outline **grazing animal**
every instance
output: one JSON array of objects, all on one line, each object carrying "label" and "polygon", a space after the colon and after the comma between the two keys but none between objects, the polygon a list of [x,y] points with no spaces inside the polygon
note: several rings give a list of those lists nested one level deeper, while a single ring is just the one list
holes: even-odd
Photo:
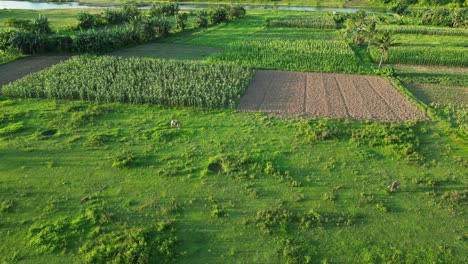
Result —
[{"label": "grazing animal", "polygon": [[177,127],[179,130],[181,127],[181,123],[177,120],[171,120],[171,124],[170,122],[171,127]]},{"label": "grazing animal", "polygon": [[397,190],[400,185],[400,182],[396,180],[397,181],[395,181],[389,186],[390,190],[390,192],[393,192]]}]

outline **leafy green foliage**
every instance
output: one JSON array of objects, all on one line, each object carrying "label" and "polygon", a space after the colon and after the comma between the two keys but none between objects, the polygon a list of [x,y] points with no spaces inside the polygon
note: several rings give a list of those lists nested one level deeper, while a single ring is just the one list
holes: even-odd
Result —
[{"label": "leafy green foliage", "polygon": [[230,6],[229,9],[228,14],[228,18],[233,20],[241,18],[245,16],[246,15],[246,11],[244,7],[239,5],[235,5],[237,6]]},{"label": "leafy green foliage", "polygon": [[211,23],[215,24],[219,24],[223,22],[227,21],[228,17],[228,13],[226,9],[222,7],[219,7],[217,8],[212,9],[208,12],[208,16]]},{"label": "leafy green foliage", "polygon": [[196,26],[201,27],[207,27],[208,25],[208,13],[205,11],[202,10],[196,13],[196,18],[195,22]]},{"label": "leafy green foliage", "polygon": [[173,2],[169,3],[161,3],[157,5],[155,4],[152,5],[149,12],[149,15],[153,17],[168,16],[172,16],[176,15],[179,11],[179,9],[178,2]]},{"label": "leafy green foliage", "polygon": [[[66,99],[74,99],[92,101],[141,103],[151,103],[176,106],[192,106],[213,108],[220,107],[234,107],[240,98],[253,74],[251,70],[235,66],[212,65],[190,62],[132,58],[127,59],[111,57],[76,57],[42,72],[28,76],[21,80],[3,87],[3,93],[9,96]],[[37,86],[40,82],[44,86]],[[67,87],[66,91],[62,87]]]}]

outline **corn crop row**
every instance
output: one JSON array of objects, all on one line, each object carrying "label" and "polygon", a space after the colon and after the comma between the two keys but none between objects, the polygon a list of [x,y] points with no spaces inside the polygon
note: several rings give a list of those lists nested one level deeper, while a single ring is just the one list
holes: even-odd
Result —
[{"label": "corn crop row", "polygon": [[247,87],[249,82],[253,75],[253,71],[246,68],[230,65],[212,65],[194,62],[136,58],[130,58],[78,56],[41,72],[29,75],[15,82],[3,87],[3,95],[17,97],[63,99],[76,99],[86,101],[140,103],[147,103],[174,106],[188,106],[214,108],[223,107],[234,107]]},{"label": "corn crop row", "polygon": [[305,40],[253,40],[233,43],[223,52],[212,57],[211,60],[215,62],[230,62],[236,65],[248,66],[253,68],[301,71],[334,72],[336,71],[354,73],[365,71],[349,45],[343,41]]},{"label": "corn crop row", "polygon": [[468,36],[468,29],[464,28],[455,28],[443,27],[425,26],[403,25],[379,25],[378,28],[380,30],[387,30],[399,34],[415,34],[434,35],[457,36]]},{"label": "corn crop row", "polygon": [[[468,53],[465,48],[459,47],[444,47],[408,46],[397,46],[389,49],[389,53],[388,62],[394,64],[408,64],[427,65],[450,66],[457,66],[468,67]],[[380,60],[380,55],[374,48],[371,52],[371,57],[377,62]]]},{"label": "corn crop row", "polygon": [[269,22],[269,25],[273,27],[279,27],[300,28],[305,28],[328,29],[336,29],[336,24],[332,16],[294,16],[292,17],[286,17],[273,20]]}]

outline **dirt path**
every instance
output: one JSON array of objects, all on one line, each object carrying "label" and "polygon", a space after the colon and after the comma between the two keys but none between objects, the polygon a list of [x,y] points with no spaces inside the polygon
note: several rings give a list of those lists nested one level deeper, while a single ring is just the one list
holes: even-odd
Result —
[{"label": "dirt path", "polygon": [[372,76],[337,74],[304,73],[259,70],[239,104],[239,110],[248,111],[259,111],[286,114],[294,114],[331,117],[391,121],[401,121],[427,119],[424,114],[385,79],[378,77]]},{"label": "dirt path", "polygon": [[71,55],[46,55],[42,56],[33,56],[20,59],[14,61],[6,64],[0,65],[0,87],[8,83],[16,80],[30,73],[36,72],[51,66],[69,58]]}]

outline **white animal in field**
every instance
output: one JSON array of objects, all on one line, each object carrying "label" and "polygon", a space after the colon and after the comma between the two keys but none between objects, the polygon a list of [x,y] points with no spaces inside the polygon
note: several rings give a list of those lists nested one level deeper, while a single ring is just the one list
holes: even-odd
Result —
[{"label": "white animal in field", "polygon": [[181,123],[177,120],[171,120],[170,126],[173,127],[177,127],[179,130],[181,127]]}]

